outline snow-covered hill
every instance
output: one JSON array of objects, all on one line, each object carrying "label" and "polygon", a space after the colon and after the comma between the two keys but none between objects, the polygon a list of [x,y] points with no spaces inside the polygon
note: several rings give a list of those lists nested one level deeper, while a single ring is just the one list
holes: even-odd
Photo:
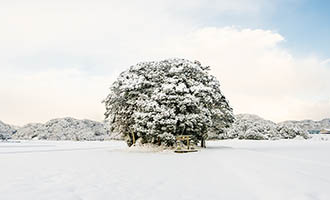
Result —
[{"label": "snow-covered hill", "polygon": [[3,123],[5,122],[0,121],[0,140],[4,140],[9,139],[12,137],[12,133],[13,135],[16,131],[16,127],[15,129],[13,126]]},{"label": "snow-covered hill", "polygon": [[[38,123],[34,123],[28,124],[22,127],[17,127],[6,124],[0,121],[0,139],[10,139],[11,137],[14,139],[31,139],[54,140],[106,140],[113,139],[117,140],[121,139],[121,135],[109,131],[109,122],[100,122],[89,120],[80,120],[72,118],[61,118],[59,119],[54,119],[49,121],[44,124]],[[225,134],[220,136],[220,138],[258,139],[273,139],[294,138],[297,136],[301,136],[308,139],[308,131],[319,130],[326,128],[330,128],[330,119],[324,119],[320,121],[305,120],[301,121],[286,121],[277,124],[269,120],[266,120],[256,115],[248,114],[240,114],[235,116],[236,119],[233,125]],[[210,135],[209,139],[217,139],[218,135]]]},{"label": "snow-covered hill", "polygon": [[28,124],[24,126],[17,130],[16,134],[12,135],[14,139],[31,139],[54,140],[90,140],[99,140],[120,139],[120,136],[115,134],[111,134],[104,123],[83,119],[85,120],[80,120],[72,118],[60,118],[58,119],[54,119],[49,121],[44,124],[38,123],[34,123]]},{"label": "snow-covered hill", "polygon": [[324,129],[330,129],[330,118],[328,118],[318,121],[309,120],[295,121],[285,121],[280,123],[280,124],[284,124],[288,125],[293,124],[301,128],[310,132],[311,133],[316,133],[321,130]]},{"label": "snow-covered hill", "polygon": [[227,132],[224,138],[228,138],[251,139],[259,140],[272,139],[291,139],[297,137],[295,136],[300,136],[304,138],[309,138],[307,130],[302,129],[294,124],[277,124],[269,120],[266,120],[256,115],[248,114],[240,114],[235,116],[236,120],[232,126]]}]

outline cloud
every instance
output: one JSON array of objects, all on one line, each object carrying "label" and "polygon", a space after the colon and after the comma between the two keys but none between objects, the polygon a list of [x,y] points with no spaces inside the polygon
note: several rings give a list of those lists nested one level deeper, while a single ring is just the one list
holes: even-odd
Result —
[{"label": "cloud", "polygon": [[[247,13],[258,13],[267,1],[261,0],[254,0],[250,1],[242,0],[210,0],[206,1],[200,0],[184,0],[180,1],[168,0],[161,0],[157,1],[147,0],[120,1],[116,0],[109,1],[101,0],[90,1],[86,0],[60,0],[55,2],[47,0],[33,0],[29,2],[14,0],[0,3],[0,22],[2,29],[0,33],[0,41],[2,45],[3,55],[23,54],[32,55],[49,49],[61,51],[63,53],[69,53],[95,55],[115,53],[113,49],[131,48],[139,49],[140,46],[147,46],[151,44],[159,43],[159,41],[178,34],[184,34],[199,26],[203,26],[206,20],[222,13],[231,12],[244,14]],[[112,49],[108,49],[110,45]]]},{"label": "cloud", "polygon": [[330,59],[327,59],[323,61],[320,63],[323,65],[330,65]]},{"label": "cloud", "polygon": [[273,5],[273,1],[255,0],[251,1],[241,0],[226,1],[222,0],[185,0],[181,1],[167,0],[154,1],[150,0],[125,2],[117,0],[113,1],[97,0],[92,2],[87,0],[61,0],[57,1],[33,0],[28,2],[15,0],[0,3],[0,24],[2,28],[0,35],[0,75],[0,119],[7,122],[21,125],[28,122],[43,122],[55,117],[69,116],[102,120],[104,109],[100,102],[106,95],[110,84],[120,72],[140,61],[165,59],[171,57],[182,57],[199,61],[212,67],[212,73],[218,77],[224,91],[236,113],[255,113],[267,118],[275,120],[314,118],[329,117],[330,96],[326,91],[330,91],[329,74],[329,62],[320,60],[316,57],[294,57],[289,50],[279,46],[285,40],[284,36],[271,30],[255,29],[245,29],[234,27],[207,27],[208,19],[224,14],[245,15],[259,15]]}]

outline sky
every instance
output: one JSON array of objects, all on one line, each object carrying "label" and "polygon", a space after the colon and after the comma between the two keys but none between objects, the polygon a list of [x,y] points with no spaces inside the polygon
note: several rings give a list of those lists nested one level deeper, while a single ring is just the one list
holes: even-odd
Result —
[{"label": "sky", "polygon": [[330,11],[330,2],[315,0],[135,0],[128,1],[112,0],[32,0],[28,1],[18,0],[0,0],[0,120],[10,124],[23,125],[32,122],[45,122],[51,119],[70,116],[80,119],[104,120],[105,107],[101,102],[109,92],[109,88],[120,72],[139,62],[158,60],[177,57],[200,61],[204,65],[211,66],[211,73],[220,80],[221,89],[233,108],[235,114],[250,113],[275,121],[311,119],[319,120],[330,116]]}]

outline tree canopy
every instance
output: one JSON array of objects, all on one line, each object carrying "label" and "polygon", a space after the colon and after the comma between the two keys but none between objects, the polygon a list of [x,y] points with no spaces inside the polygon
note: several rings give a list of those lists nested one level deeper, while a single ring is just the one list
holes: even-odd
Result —
[{"label": "tree canopy", "polygon": [[201,65],[198,61],[193,62],[185,59],[167,59],[167,60],[148,62],[142,62],[132,66],[127,70],[121,73],[118,78],[112,85],[110,89],[110,93],[104,101],[106,108],[105,117],[110,123],[111,130],[120,133],[124,135],[128,144],[131,145],[134,138],[142,143],[146,143],[161,144],[170,146],[175,144],[175,136],[180,135],[191,135],[197,141],[207,138],[209,132],[219,134],[233,122],[234,118],[232,110],[220,89],[220,85],[216,77],[209,74],[210,67]]}]

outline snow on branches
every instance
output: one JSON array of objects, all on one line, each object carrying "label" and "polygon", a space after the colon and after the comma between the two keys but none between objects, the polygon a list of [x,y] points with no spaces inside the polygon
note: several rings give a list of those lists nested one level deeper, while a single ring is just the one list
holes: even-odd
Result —
[{"label": "snow on branches", "polygon": [[142,143],[162,144],[170,146],[174,144],[176,135],[192,135],[196,141],[206,137],[210,131],[217,133],[222,133],[224,128],[228,127],[234,120],[232,109],[220,89],[220,85],[216,77],[209,74],[209,66],[203,66],[197,61],[193,62],[183,59],[170,59],[161,61],[139,63],[122,72],[110,89],[110,93],[104,101],[106,108],[105,116],[110,122],[111,130],[123,134],[126,138],[127,143],[131,145],[136,138]]}]

